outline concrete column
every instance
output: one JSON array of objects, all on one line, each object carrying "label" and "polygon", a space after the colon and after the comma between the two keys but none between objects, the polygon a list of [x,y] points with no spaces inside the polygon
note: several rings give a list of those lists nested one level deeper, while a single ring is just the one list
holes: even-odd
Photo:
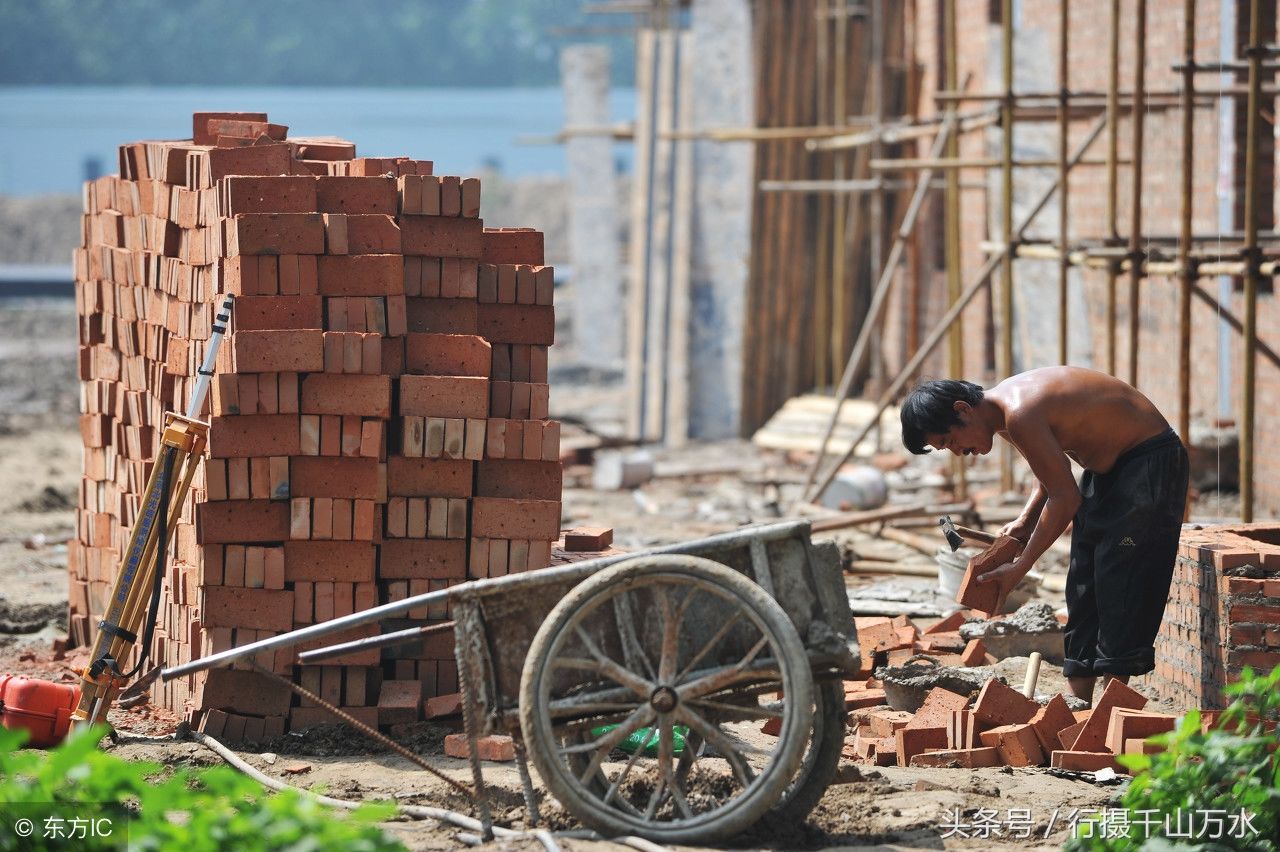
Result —
[{"label": "concrete column", "polygon": [[[570,136],[565,144],[569,183],[569,252],[571,260],[571,314],[574,352],[580,362],[607,369],[621,369],[624,354],[623,285],[625,273],[620,254],[617,212],[617,183],[614,170],[613,143],[608,136]],[[609,54],[607,47],[594,45],[573,45],[562,48],[560,65],[565,97],[565,123],[567,127],[602,127],[608,124]]]},{"label": "concrete column", "polygon": [[[743,337],[750,252],[754,169],[754,143],[698,140],[694,148],[695,174],[692,255],[692,295],[689,364],[689,437],[711,439],[738,436],[742,401]],[[746,127],[754,125],[754,74],[751,53],[751,17],[749,0],[693,0],[691,24],[694,40],[691,69],[695,77],[694,112],[697,128]]]}]

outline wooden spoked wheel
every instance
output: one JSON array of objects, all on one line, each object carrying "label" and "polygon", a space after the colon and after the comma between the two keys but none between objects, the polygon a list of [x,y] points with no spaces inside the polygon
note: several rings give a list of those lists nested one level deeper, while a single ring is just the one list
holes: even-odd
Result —
[{"label": "wooden spoked wheel", "polygon": [[[606,569],[580,584],[560,601],[533,639],[522,673],[520,707],[522,733],[535,767],[550,792],[581,822],[610,836],[634,834],[662,842],[703,842],[736,834],[755,823],[805,781],[792,784],[813,740],[814,686],[806,652],[786,612],[753,581],[717,563],[688,555],[639,557]],[[762,733],[765,724],[777,735]]]}]

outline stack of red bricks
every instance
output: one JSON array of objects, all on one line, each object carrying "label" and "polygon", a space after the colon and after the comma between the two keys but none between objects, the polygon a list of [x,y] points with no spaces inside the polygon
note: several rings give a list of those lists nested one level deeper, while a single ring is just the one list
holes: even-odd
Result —
[{"label": "stack of red bricks", "polygon": [[1280,525],[1272,522],[1184,529],[1168,604],[1156,643],[1156,670],[1149,679],[1156,694],[1178,708],[1222,709],[1228,703],[1224,688],[1248,665],[1256,671],[1269,671],[1280,663]]},{"label": "stack of red bricks", "polygon": [[[553,339],[552,270],[543,264],[542,235],[534,230],[483,228],[478,179],[435,175],[427,160],[356,157],[354,144],[334,138],[293,138],[261,113],[196,113],[192,141],[137,142],[120,148],[120,174],[86,184],[82,244],[75,252],[85,455],[77,533],[69,554],[72,641],[90,641],[136,516],[166,410],[184,411],[224,292],[237,298],[209,400],[209,452],[177,527],[151,660],[170,666],[299,627],[465,581],[546,567],[560,522],[559,424],[548,419],[547,350]],[[457,691],[452,635],[446,631],[414,648],[356,653],[320,666],[294,666],[292,649],[260,661],[370,724],[417,720],[425,698]],[[256,672],[231,668],[155,685],[152,698],[229,739],[254,739],[330,719]],[[414,619],[446,620],[444,606],[408,614]],[[329,640],[376,634],[376,625]]]},{"label": "stack of red bricks", "polygon": [[1148,699],[1117,680],[1110,681],[1092,709],[1072,712],[1061,694],[1042,705],[996,679],[990,679],[975,696],[960,695],[940,687],[932,689],[915,713],[895,710],[884,704],[862,707],[851,711],[845,756],[857,762],[880,765],[977,768],[995,766],[1027,767],[1047,765],[1070,770],[1093,771],[1107,767],[1123,772],[1114,756],[1127,753],[1150,753],[1158,747],[1145,739],[1174,729],[1176,716],[1143,710]]}]

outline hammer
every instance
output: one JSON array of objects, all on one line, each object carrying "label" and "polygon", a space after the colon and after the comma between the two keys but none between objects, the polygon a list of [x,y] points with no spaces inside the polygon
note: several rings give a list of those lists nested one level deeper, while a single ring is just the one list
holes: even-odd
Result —
[{"label": "hammer", "polygon": [[989,545],[995,542],[997,536],[983,531],[955,525],[948,515],[939,519],[939,524],[945,537],[953,552],[962,547],[966,539],[983,543]]}]

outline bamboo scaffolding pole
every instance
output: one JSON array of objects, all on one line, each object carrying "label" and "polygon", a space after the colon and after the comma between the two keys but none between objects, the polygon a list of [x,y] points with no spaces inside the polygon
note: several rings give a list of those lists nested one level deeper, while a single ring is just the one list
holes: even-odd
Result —
[{"label": "bamboo scaffolding pole", "polygon": [[[1118,81],[1119,75],[1119,52],[1120,0],[1111,0],[1110,13],[1108,85],[1106,103],[1106,111],[1108,131],[1107,154],[1107,181],[1106,214],[1109,240],[1118,241],[1118,159],[1119,103]],[[1118,268],[1113,264],[1107,267],[1106,296],[1106,336],[1107,372],[1114,377],[1117,372],[1117,341],[1116,337]]]},{"label": "bamboo scaffolding pole", "polygon": [[[829,273],[832,256],[830,242],[832,235],[830,220],[834,213],[834,206],[842,200],[822,198],[818,200],[814,234],[814,290],[815,316],[822,316],[830,305],[833,282]],[[829,17],[815,13],[817,49],[815,74],[816,80],[815,121],[826,124],[833,109],[829,93],[832,72]],[[814,334],[812,357],[814,382],[817,387],[825,387],[830,383],[829,372],[830,362],[828,354],[830,330],[829,322],[819,321],[813,322]],[[784,183],[761,181],[758,185],[759,191],[797,191],[789,188],[800,183],[818,184],[824,181],[785,181],[786,188],[766,189],[765,183]],[[822,168],[833,168],[833,163],[821,163]],[[814,140],[810,137],[806,142],[806,150]],[[857,182],[844,180],[838,186]],[[835,180],[827,180],[828,184],[837,185]],[[849,189],[843,191],[865,191]]]},{"label": "bamboo scaffolding pole", "polygon": [[1066,258],[1069,238],[1069,185],[1067,161],[1069,152],[1069,93],[1068,89],[1069,65],[1069,3],[1065,0],[1060,0],[1059,35],[1058,51],[1059,107],[1058,169],[1059,177],[1059,244],[1064,254],[1058,271],[1059,307],[1058,326],[1059,364],[1068,364],[1068,276],[1070,265]]},{"label": "bamboo scaffolding pole", "polygon": [[651,29],[643,29],[637,34],[636,49],[637,135],[631,194],[629,252],[628,265],[629,275],[626,378],[629,389],[626,418],[628,436],[645,438],[645,319],[648,309],[649,246],[652,140],[654,112],[654,64],[657,34]]},{"label": "bamboo scaffolding pole", "polygon": [[[986,284],[1008,250],[990,256],[979,270],[974,280],[967,286],[934,326],[912,358],[900,369],[896,377],[879,397],[876,411],[849,446],[847,452],[830,467],[815,490],[801,501],[814,503],[828,487],[838,471],[853,455],[857,447],[867,436],[906,383],[937,346],[960,314],[980,289]],[[1013,235],[1020,239],[1059,188],[1056,176],[1054,181],[1044,190]],[[1068,168],[1081,158],[1101,133],[1106,124],[1104,119],[1095,123],[1073,153]],[[820,456],[815,459],[814,465],[821,465]]]},{"label": "bamboo scaffolding pole", "polygon": [[[977,101],[996,102],[1006,100],[1004,92],[976,92],[972,93],[941,91],[933,94],[935,100],[943,102],[973,102]],[[1172,108],[1180,105],[1181,90],[1147,90],[1143,96],[1147,106],[1159,105]],[[1015,94],[1015,101],[1019,103],[1030,101],[1044,101],[1054,104],[1059,96],[1058,91],[1023,91]],[[1206,99],[1229,97],[1247,98],[1248,87],[1226,87],[1220,90],[1199,92],[1199,97]],[[1102,105],[1110,94],[1105,91],[1074,91],[1069,94],[1074,103],[1096,101]],[[1136,97],[1136,91],[1117,91],[1120,100],[1132,103]],[[1270,95],[1279,91],[1276,86],[1261,86],[1260,93]]]},{"label": "bamboo scaffolding pole", "polygon": [[[985,158],[979,157],[948,159],[950,158],[919,158],[872,159],[868,166],[874,170],[902,170],[927,168],[938,169],[997,168],[1004,165],[1004,158]],[[1060,166],[1057,158],[1014,159],[1010,166],[1014,168],[1051,168]],[[1088,159],[1076,165],[1080,167],[1099,166],[1108,165],[1107,161],[1102,159]]]},{"label": "bamboo scaffolding pole", "polygon": [[1178,305],[1179,321],[1179,349],[1178,353],[1179,397],[1178,432],[1189,452],[1190,446],[1191,372],[1191,293],[1196,275],[1190,257],[1192,241],[1193,207],[1193,151],[1195,68],[1195,34],[1196,0],[1184,0],[1184,57],[1181,138],[1180,230],[1178,248],[1178,261],[1181,267]]},{"label": "bamboo scaffolding pole", "polygon": [[[806,149],[812,152],[844,150],[868,145],[877,140],[892,144],[926,138],[937,133],[943,117],[929,117],[908,122],[888,124],[878,131],[874,129],[822,139],[811,139],[806,142]],[[962,133],[980,130],[995,125],[999,119],[998,111],[982,110],[968,114],[957,121],[956,132]]]},{"label": "bamboo scaffolding pole", "polygon": [[[885,304],[906,242],[910,237],[926,196],[932,173],[926,170],[921,175],[875,287],[872,298],[852,351],[845,365],[835,397],[836,404],[821,442],[815,461],[811,466],[801,493],[807,493],[813,483],[839,419],[843,405],[847,398]],[[944,131],[939,133],[934,142],[934,154],[939,153],[951,136],[950,125],[944,125]]]},{"label": "bamboo scaffolding pole", "polygon": [[1244,281],[1244,352],[1242,414],[1240,426],[1239,479],[1242,521],[1249,524],[1253,519],[1254,481],[1254,428],[1256,381],[1256,338],[1257,296],[1259,279],[1257,242],[1259,189],[1257,185],[1258,167],[1258,127],[1261,105],[1261,0],[1251,0],[1247,59],[1249,64],[1245,162],[1244,261],[1248,266]]},{"label": "bamboo scaffolding pole", "polygon": [[[1014,28],[1012,0],[1002,0],[1001,11],[1003,99],[1001,103],[1001,122],[1002,194],[1001,213],[1002,231],[1006,244],[1014,244],[1013,215],[1013,148],[1015,128],[1013,114],[1015,99],[1013,88],[1014,78]],[[999,323],[1000,339],[997,351],[997,371],[1002,379],[1013,375],[1013,318],[1014,254],[1006,250],[1001,256]],[[1001,489],[1005,492],[1013,491],[1013,471],[1012,446],[1001,445],[999,456]]]},{"label": "bamboo scaffolding pole", "polygon": [[[1134,107],[1131,117],[1133,138],[1132,145],[1130,232],[1128,237],[1131,258],[1135,261],[1141,257],[1143,213],[1142,195],[1145,115],[1144,111],[1147,16],[1147,0],[1137,0],[1136,9]],[[1128,310],[1128,366],[1129,384],[1136,389],[1138,385],[1138,361],[1140,330],[1140,288],[1144,269],[1142,263],[1132,262],[1129,271]]]},{"label": "bamboo scaffolding pole", "polygon": [[[887,14],[886,0],[869,0],[870,14],[871,66],[870,83],[871,112],[877,121],[873,129],[879,131],[883,126],[885,115],[885,21]],[[883,189],[877,188],[869,197],[868,223],[869,239],[867,243],[869,268],[873,276],[883,274],[884,265],[883,248],[885,199]],[[884,366],[880,345],[870,347],[871,377],[877,384],[883,380]],[[878,132],[870,145],[869,156],[872,161],[884,157],[884,140]],[[881,431],[878,427],[875,431],[875,445],[879,450],[882,440]],[[914,305],[908,305],[908,316],[914,316]],[[872,327],[882,328],[879,319],[872,321]],[[863,328],[871,318],[869,313],[863,322]],[[876,334],[877,345],[883,335]]]},{"label": "bamboo scaffolding pole", "polygon": [[[945,177],[946,186],[944,198],[944,234],[948,305],[953,305],[958,301],[962,291],[961,265],[960,192],[960,176],[958,170],[947,170]],[[959,90],[957,21],[956,16],[956,0],[943,0],[945,83],[949,90]],[[964,375],[963,341],[964,327],[963,316],[958,314],[949,334],[948,343],[948,362],[950,375],[955,378]],[[966,500],[968,492],[967,474],[963,458],[955,457],[950,462],[955,495],[958,500]],[[951,134],[943,153],[947,159],[958,159],[960,155],[958,134]],[[957,103],[947,103],[946,116],[954,121],[958,113]],[[991,112],[990,117],[998,119],[998,112]]]},{"label": "bamboo scaffolding pole", "polygon": [[[845,233],[851,199],[837,199],[833,211],[831,234],[832,264],[832,289],[828,363],[834,365],[844,356],[846,341],[845,318],[849,312],[846,264],[848,246]],[[848,44],[848,16],[833,14],[837,6],[846,6],[846,0],[833,0],[831,8],[835,22],[834,51],[835,75],[833,79],[833,108],[835,121],[841,121],[847,110],[846,84]],[[837,156],[834,165],[834,178],[840,180],[845,178],[845,157]]]}]

